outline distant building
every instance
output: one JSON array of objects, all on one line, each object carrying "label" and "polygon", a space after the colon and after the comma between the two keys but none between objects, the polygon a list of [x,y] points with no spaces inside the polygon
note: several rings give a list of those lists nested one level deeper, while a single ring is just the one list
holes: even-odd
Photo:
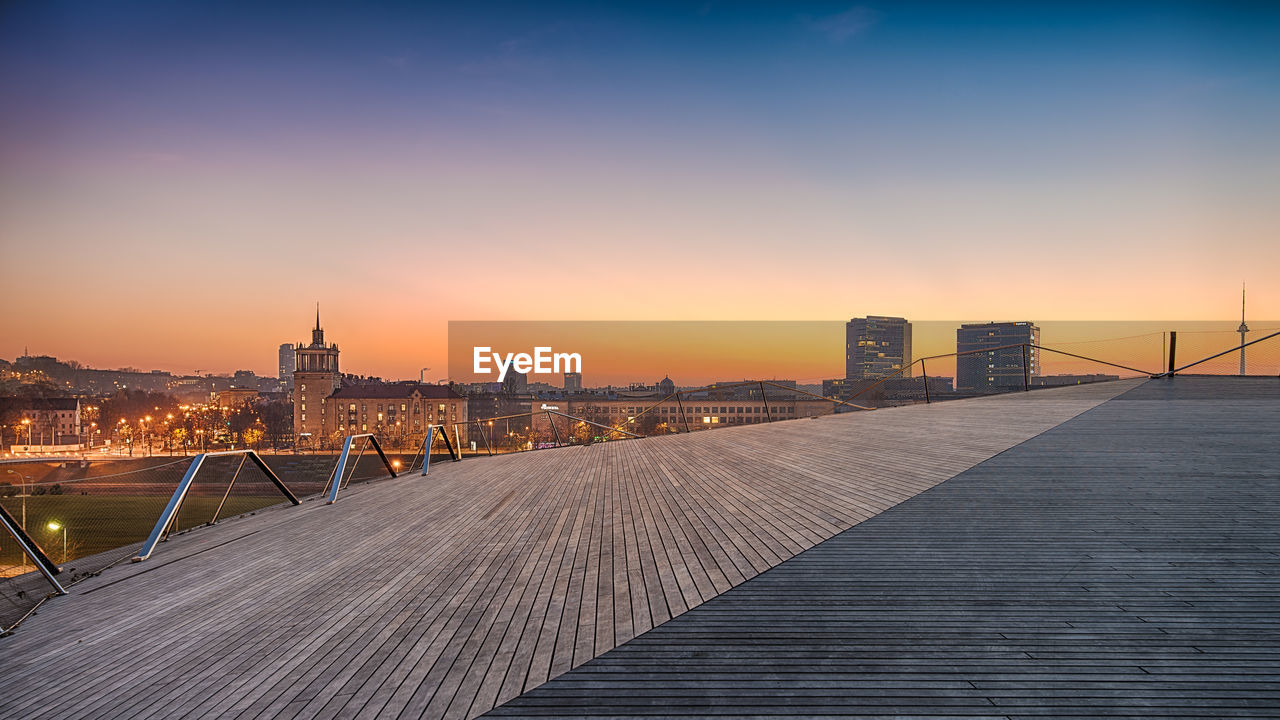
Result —
[{"label": "distant building", "polygon": [[259,393],[257,389],[246,387],[234,387],[214,393],[214,405],[221,408],[241,408],[247,403],[253,403],[258,399]]},{"label": "distant building", "polygon": [[864,318],[853,318],[846,325],[846,378],[853,380],[880,378],[903,369],[902,376],[910,378],[912,358],[912,338],[911,323],[904,318],[875,316],[868,316]]},{"label": "distant building", "polygon": [[506,374],[502,382],[502,392],[513,394],[524,394],[528,392],[529,386],[527,374],[510,369]]},{"label": "distant building", "polygon": [[465,396],[467,409],[466,418],[472,420],[477,420],[529,413],[534,402],[534,397],[528,393],[486,392],[472,392]]},{"label": "distant building", "polygon": [[293,374],[296,368],[295,359],[295,348],[291,343],[280,344],[278,351],[278,380],[287,387],[291,386],[293,381]]},{"label": "distant building", "polygon": [[1030,377],[1040,377],[1039,350],[1035,347],[1026,347],[1026,365],[1025,372],[1023,345],[1039,345],[1040,330],[1033,322],[1022,321],[1018,322],[994,322],[982,324],[964,324],[957,331],[956,390],[962,392],[1000,392],[1024,388],[1024,372]]},{"label": "distant building", "polygon": [[664,396],[668,396],[675,392],[675,384],[668,376],[664,376],[663,380],[658,383],[658,392]]},{"label": "distant building", "polygon": [[[298,445],[304,447],[333,447],[344,435],[372,433],[392,448],[413,448],[424,438],[427,426],[467,422],[467,399],[449,387],[408,381],[391,383],[342,375],[339,369],[337,344],[325,345],[318,312],[311,345],[294,347],[296,366],[293,376],[294,427]],[[468,432],[463,428],[453,436],[465,439]]]},{"label": "distant building", "polygon": [[916,403],[929,399],[937,401],[953,397],[954,391],[951,377],[929,375],[927,379],[928,389],[927,393],[924,385],[926,378],[911,378],[895,377],[878,380],[871,379],[855,380],[840,378],[822,381],[822,395],[863,406],[882,407]]},{"label": "distant building", "polygon": [[566,372],[564,375],[564,392],[578,392],[582,391],[582,377],[581,373],[575,372]]},{"label": "distant building", "polygon": [[247,370],[235,370],[231,379],[231,387],[244,389],[247,388],[256,390],[261,388],[262,380],[253,371]]},{"label": "distant building", "polygon": [[613,397],[582,395],[557,403],[560,410],[572,416],[615,427],[627,428],[642,434],[683,431],[687,428],[691,430],[734,425],[755,424],[775,420],[817,416],[831,413],[833,404],[829,401],[799,397],[792,393],[770,388],[764,398],[740,398],[713,397],[711,393],[692,393],[682,397],[678,403],[675,399],[663,401],[666,396],[657,393],[642,397]]},{"label": "distant building", "polygon": [[[324,400],[324,404],[333,410],[326,414],[331,423],[324,429],[330,434],[342,434],[372,433],[385,440],[391,440],[393,446],[414,447],[424,438],[427,425],[442,425],[451,426],[455,423],[464,423],[468,420],[467,399],[448,386],[405,381],[396,383],[356,385],[345,386]],[[465,428],[460,431],[463,438],[467,435]]]},{"label": "distant building", "polygon": [[[18,443],[27,446],[29,437],[31,445],[58,445],[77,442],[81,431],[81,407],[79,398],[36,398],[0,397],[0,417]],[[4,443],[4,435],[0,435],[0,444]]]},{"label": "distant building", "polygon": [[1120,379],[1118,375],[1104,374],[1060,374],[1030,378],[1030,387],[1060,387],[1118,380]]},{"label": "distant building", "polygon": [[294,428],[297,439],[310,438],[313,443],[327,437],[336,424],[328,411],[325,400],[341,386],[338,345],[326,346],[317,308],[316,325],[312,332],[312,343],[306,346],[299,344],[295,347],[295,368],[293,380]]}]

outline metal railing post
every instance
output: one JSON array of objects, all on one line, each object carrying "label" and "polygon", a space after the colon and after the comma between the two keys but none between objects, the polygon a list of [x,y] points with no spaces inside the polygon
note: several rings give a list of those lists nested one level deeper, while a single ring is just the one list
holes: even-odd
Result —
[{"label": "metal railing post", "polygon": [[[371,444],[392,478],[397,477],[397,473],[381,447],[375,436],[371,433],[346,436],[343,449],[334,472],[334,476],[330,487],[326,504],[334,504],[346,473],[346,465],[348,461],[351,447],[355,439],[362,438],[366,441],[360,453],[362,457],[364,449]],[[354,476],[355,468],[354,465],[351,472]]]},{"label": "metal railing post", "polygon": [[[420,475],[427,476],[430,462],[430,457],[434,436],[434,426],[428,424],[426,436],[424,440],[425,449],[424,450],[424,463]],[[447,442],[447,434],[446,439]]]},{"label": "metal railing post", "polygon": [[1024,374],[1024,391],[1029,391],[1030,387],[1029,379],[1030,375],[1029,362],[1029,353],[1027,344],[1022,344],[1021,348]]},{"label": "metal railing post", "polygon": [[[440,435],[445,444],[450,456],[452,462],[460,462],[462,459],[460,444],[455,447],[454,443],[450,439],[448,435],[448,428],[443,425],[439,426],[441,430]],[[455,428],[456,431],[456,423]]]},{"label": "metal railing post", "polygon": [[691,432],[689,425],[681,399],[680,392],[678,389],[675,393],[679,410],[681,421],[685,428],[686,433]]},{"label": "metal railing post", "polygon": [[571,420],[576,420],[584,423],[588,425],[597,427],[609,431],[610,435],[614,433],[624,434],[636,439],[644,438],[645,436],[630,431],[601,424],[582,418],[555,411],[547,411],[556,415],[564,417]]},{"label": "metal railing post", "polygon": [[152,553],[174,519],[177,511],[193,481],[196,474],[207,455],[203,453],[196,456],[184,475],[177,488],[138,555],[131,560],[137,562],[146,559]]},{"label": "metal railing post", "polygon": [[558,429],[555,425],[554,418],[549,411],[544,411],[546,415],[556,441],[556,446],[560,447],[563,445]]},{"label": "metal railing post", "polygon": [[153,553],[159,542],[167,538],[170,534],[196,475],[201,468],[206,458],[234,455],[240,455],[242,460],[215,513],[211,523],[216,521],[243,467],[246,457],[264,472],[286,499],[293,505],[300,505],[301,502],[254,450],[231,450],[196,454],[170,500],[138,555],[132,558],[133,562],[145,560]]},{"label": "metal railing post", "polygon": [[491,457],[493,454],[492,446],[484,430],[484,426],[481,421],[477,421],[477,426],[486,446],[487,454]]},{"label": "metal railing post", "polygon": [[763,381],[759,383],[761,394],[761,396],[765,410],[767,423],[772,423],[771,414]]},{"label": "metal railing post", "polygon": [[1280,337],[1280,330],[1268,335],[1201,359],[1193,362],[1170,370],[1165,376],[1172,376],[1178,372],[1181,372],[1211,360],[1239,351],[1243,352],[1244,348],[1269,340],[1273,338]]},{"label": "metal railing post", "polygon": [[219,516],[225,504],[244,465],[245,457],[242,457],[237,469],[228,485],[226,490],[211,519],[210,524],[216,524]]},{"label": "metal railing post", "polygon": [[924,392],[927,405],[931,403],[928,381],[927,371],[924,359],[920,359],[921,369],[921,374],[924,385]]},{"label": "metal railing post", "polygon": [[354,440],[357,436],[353,435],[345,437],[343,448],[337,464],[329,491],[329,496],[327,500],[327,505],[336,502],[337,494],[343,478],[351,447]]},{"label": "metal railing post", "polygon": [[61,571],[16,521],[4,508],[0,505],[0,522],[14,539],[19,547],[20,551],[32,559],[35,565],[50,584],[54,587],[56,594],[65,596],[66,592],[54,576]]},{"label": "metal railing post", "polygon": [[1168,368],[1167,374],[1170,376],[1174,375],[1175,369],[1176,339],[1177,335],[1176,331],[1170,331],[1169,335]]}]

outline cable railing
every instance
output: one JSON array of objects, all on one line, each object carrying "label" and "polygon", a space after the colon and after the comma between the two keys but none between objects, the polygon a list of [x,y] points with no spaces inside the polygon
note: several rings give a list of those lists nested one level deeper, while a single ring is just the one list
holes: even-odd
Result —
[{"label": "cable railing", "polygon": [[[892,405],[922,403],[1133,377],[1172,377],[1181,374],[1257,375],[1280,376],[1280,328],[1267,328],[1262,336],[1246,342],[1229,342],[1242,334],[1218,331],[1190,333],[1169,332],[1051,346],[1038,343],[1015,343],[960,352],[929,355],[876,377],[823,382],[821,393],[792,381],[746,380],[649,393],[621,391],[607,396],[585,394],[535,401],[535,408],[521,412],[428,426],[422,438],[398,438],[399,452],[386,452],[384,439],[372,433],[348,436],[341,451],[260,455],[246,452],[210,452],[194,458],[165,456],[108,459],[50,458],[0,462],[0,512],[15,532],[0,531],[0,633],[17,622],[59,587],[68,587],[130,558],[151,555],[161,539],[284,503],[331,498],[350,485],[411,474],[426,475],[433,460],[486,456],[586,445],[871,410]],[[974,359],[984,371],[982,384],[965,375]],[[37,562],[39,556],[49,559],[52,569]]]},{"label": "cable railing", "polygon": [[[662,395],[609,399],[588,395],[573,400],[540,402],[541,407],[526,412],[474,418],[449,424],[440,428],[458,447],[458,456],[488,456],[704,430],[713,427],[725,427],[831,414],[839,408],[862,411],[872,408],[769,380],[751,380],[675,390]],[[569,412],[560,406],[567,401]]]},{"label": "cable railing", "polygon": [[217,523],[240,476],[246,460],[251,460],[285,498],[294,505],[301,504],[297,498],[254,450],[233,450],[224,452],[202,453],[193,459],[138,554],[131,559],[136,562],[147,559],[155,550],[158,543],[168,538],[177,525],[181,511],[186,507],[201,516],[199,505],[211,505],[215,496],[202,503],[193,490],[193,486],[206,461],[215,458],[238,458],[238,465],[213,509],[211,519],[203,524],[212,525]]},{"label": "cable railing", "polygon": [[[1176,334],[1174,338],[1175,342],[1171,344],[1167,370],[1155,377],[1171,377],[1195,368],[1198,374],[1212,374],[1217,375],[1234,374],[1244,376],[1261,374],[1280,376],[1280,364],[1277,360],[1277,354],[1280,350],[1280,341],[1269,343],[1265,348],[1266,352],[1253,359],[1254,373],[1248,373],[1250,361],[1246,349],[1280,338],[1280,329],[1251,341],[1247,341],[1187,364],[1176,366]],[[1226,372],[1221,372],[1221,366],[1215,366],[1214,361],[1227,360]],[[1235,368],[1238,361],[1239,372],[1229,372]],[[1246,333],[1239,333],[1243,339]],[[1219,336],[1224,333],[1212,333]],[[1254,348],[1260,351],[1264,348]]]}]

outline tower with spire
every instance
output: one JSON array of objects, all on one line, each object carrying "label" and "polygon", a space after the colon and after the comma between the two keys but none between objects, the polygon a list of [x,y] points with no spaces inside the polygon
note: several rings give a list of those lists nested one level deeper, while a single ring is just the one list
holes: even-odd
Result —
[{"label": "tower with spire", "polygon": [[315,325],[312,331],[312,342],[308,345],[298,344],[295,348],[295,366],[293,377],[294,428],[296,438],[308,436],[314,444],[321,441],[328,432],[327,422],[330,411],[327,400],[340,386],[339,351],[337,344],[326,345],[317,303]]},{"label": "tower with spire", "polygon": [[1246,336],[1249,330],[1245,321],[1245,286],[1242,282],[1242,300],[1241,323],[1237,330],[1240,334],[1240,357],[1239,374],[1242,376],[1246,375],[1246,365],[1245,350]]}]

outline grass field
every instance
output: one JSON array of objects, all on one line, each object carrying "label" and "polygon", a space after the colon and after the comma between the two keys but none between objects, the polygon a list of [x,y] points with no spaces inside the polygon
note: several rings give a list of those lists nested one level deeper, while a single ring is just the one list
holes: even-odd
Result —
[{"label": "grass field", "polygon": [[[127,495],[47,495],[26,498],[26,525],[29,534],[55,562],[63,563],[63,532],[48,529],[50,521],[66,528],[67,562],[141,542],[150,534],[168,500],[168,495],[131,496]],[[174,531],[185,530],[209,522],[221,496],[191,496],[183,505]],[[228,498],[221,514],[223,519],[284,502],[284,498],[278,494],[274,496],[233,496]],[[5,533],[0,538],[0,571],[22,563],[16,544]],[[4,507],[20,522],[22,515],[22,498],[3,498]]]},{"label": "grass field", "polygon": [[[31,496],[0,497],[0,502],[56,563],[63,564],[63,530],[49,530],[51,521],[66,529],[66,563],[74,567],[75,560],[140,543],[148,537],[189,464],[180,458],[159,457],[91,463],[37,462],[5,465],[5,477],[17,480],[10,491],[16,491],[25,476]],[[210,458],[203,466],[177,518],[175,533],[209,523],[239,465],[239,457]],[[336,455],[267,455],[263,459],[294,493],[301,498],[321,492],[333,470]],[[249,464],[241,472],[219,518],[224,519],[287,501],[257,469]],[[0,576],[21,573],[24,563],[15,541],[6,533],[0,531]],[[388,476],[376,455],[365,455],[348,476],[358,481]],[[392,456],[405,465],[412,458]]]}]

